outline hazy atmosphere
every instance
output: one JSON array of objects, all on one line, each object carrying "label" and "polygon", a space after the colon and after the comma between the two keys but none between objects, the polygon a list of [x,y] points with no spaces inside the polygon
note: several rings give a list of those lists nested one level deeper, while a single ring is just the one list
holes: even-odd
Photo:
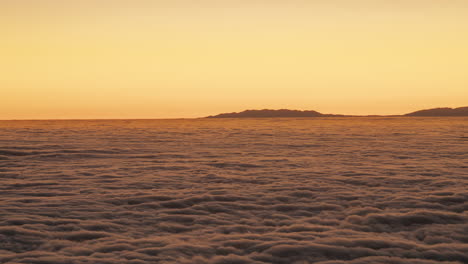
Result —
[{"label": "hazy atmosphere", "polygon": [[311,109],[328,113],[363,114],[399,114],[426,108],[442,106],[453,107],[466,105],[468,97],[468,1],[442,1],[429,0],[323,1],[144,1],[51,1],[6,0],[0,2],[0,33],[3,37],[0,43],[0,90],[0,119],[87,118],[154,118],[199,117],[222,112],[238,111],[249,108],[280,108]]},{"label": "hazy atmosphere", "polygon": [[464,264],[468,263],[468,0],[238,0],[234,1],[145,0],[0,0],[0,264]]}]

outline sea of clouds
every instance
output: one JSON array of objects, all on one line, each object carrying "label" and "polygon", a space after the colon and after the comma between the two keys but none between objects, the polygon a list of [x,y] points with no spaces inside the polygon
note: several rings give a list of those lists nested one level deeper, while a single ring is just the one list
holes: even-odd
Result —
[{"label": "sea of clouds", "polygon": [[112,264],[181,263],[238,264],[293,263],[348,264],[381,263],[468,263],[468,118],[435,119],[424,118],[319,118],[313,119],[213,120],[55,121],[0,121],[0,263],[67,264]]}]

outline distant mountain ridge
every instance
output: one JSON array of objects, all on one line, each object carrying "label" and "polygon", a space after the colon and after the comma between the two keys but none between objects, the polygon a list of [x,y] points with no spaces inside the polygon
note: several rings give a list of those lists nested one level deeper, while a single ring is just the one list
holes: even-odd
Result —
[{"label": "distant mountain ridge", "polygon": [[440,117],[447,116],[468,116],[468,107],[460,107],[458,108],[435,108],[431,109],[421,110],[406,114],[405,116],[442,116]]},{"label": "distant mountain ridge", "polygon": [[253,118],[274,117],[320,117],[324,115],[316,111],[308,110],[310,111],[292,110],[284,109],[276,110],[264,109],[262,110],[246,110],[241,112],[225,113],[214,116],[210,116],[207,118]]},{"label": "distant mountain ridge", "polygon": [[[208,116],[207,118],[265,118],[288,117],[349,117],[354,115],[325,114],[316,111],[310,110],[297,110],[281,109],[277,110],[267,109],[261,110],[247,110],[240,112],[224,113],[212,116]],[[422,110],[417,111],[403,115],[390,115],[393,116],[419,116],[423,117],[425,116],[429,117],[431,116],[435,117],[440,116],[442,117],[447,116],[468,116],[468,107],[461,107],[457,108],[437,108]],[[377,116],[375,115],[368,115],[371,116]]]}]

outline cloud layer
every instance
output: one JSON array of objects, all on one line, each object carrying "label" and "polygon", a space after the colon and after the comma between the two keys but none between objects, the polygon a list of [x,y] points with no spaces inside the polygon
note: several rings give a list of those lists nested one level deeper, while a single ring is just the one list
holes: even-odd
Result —
[{"label": "cloud layer", "polygon": [[235,264],[296,263],[347,264],[384,263],[468,263],[468,257],[468,179],[466,146],[466,119],[440,120],[375,118],[377,119],[258,120],[114,121],[86,121],[0,122],[0,263],[69,264],[100,263],[104,264],[185,263]]}]

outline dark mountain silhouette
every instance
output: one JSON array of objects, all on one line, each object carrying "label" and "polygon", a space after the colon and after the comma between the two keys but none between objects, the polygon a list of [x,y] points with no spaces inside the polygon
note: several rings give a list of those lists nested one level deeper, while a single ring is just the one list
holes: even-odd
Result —
[{"label": "dark mountain silhouette", "polygon": [[225,113],[207,117],[210,118],[260,118],[283,117],[320,117],[335,116],[339,115],[333,115],[323,114],[316,111],[310,110],[307,111],[282,109],[278,110],[262,109],[264,110],[246,110],[242,112]]},{"label": "dark mountain silhouette", "polygon": [[[317,111],[309,110],[304,111],[298,110],[281,109],[279,110],[264,109],[262,110],[246,110],[241,112],[225,113],[220,114],[212,116],[208,116],[207,118],[267,118],[290,117],[349,117],[354,115],[352,115],[323,114]],[[468,107],[461,107],[459,108],[438,108],[422,110],[410,113],[409,113],[402,116],[428,116],[468,116]],[[368,115],[368,117],[377,117],[382,115]],[[402,115],[388,115],[391,116],[400,116]]]},{"label": "dark mountain silhouette", "polygon": [[461,107],[457,108],[437,108],[422,110],[406,114],[405,116],[442,116],[440,117],[447,116],[468,116],[468,107]]}]

